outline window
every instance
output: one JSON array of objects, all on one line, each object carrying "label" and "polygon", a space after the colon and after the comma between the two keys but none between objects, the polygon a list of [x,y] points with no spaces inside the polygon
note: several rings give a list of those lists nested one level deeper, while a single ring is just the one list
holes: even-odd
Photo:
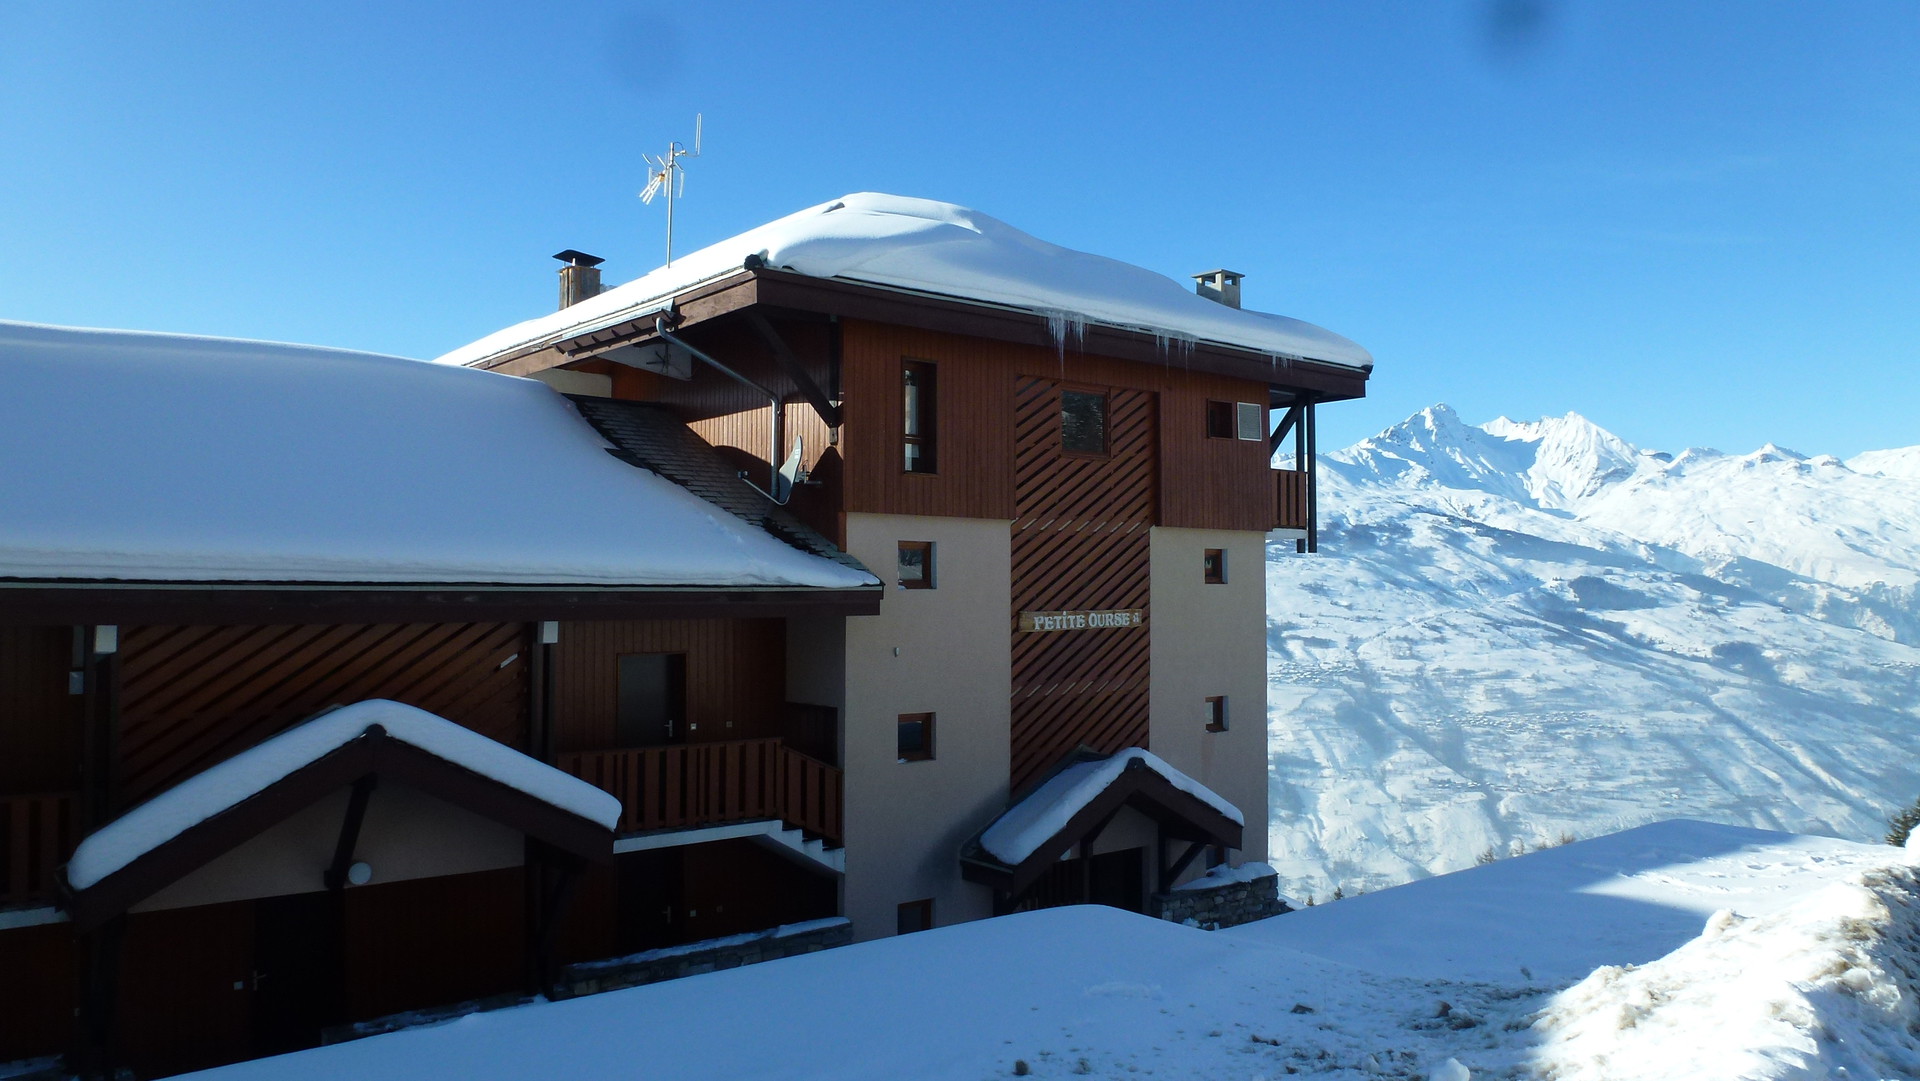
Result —
[{"label": "window", "polygon": [[898,759],[902,762],[930,760],[934,758],[934,731],[935,713],[916,713],[898,715],[897,742]]},{"label": "window", "polygon": [[907,360],[903,362],[903,392],[904,472],[930,474],[937,471],[937,384],[935,367],[931,362]]},{"label": "window", "polygon": [[1263,408],[1256,403],[1236,402],[1237,418],[1237,434],[1239,439],[1249,441],[1264,440],[1267,435]]},{"label": "window", "polygon": [[1220,401],[1207,401],[1206,406],[1206,433],[1209,438],[1217,438],[1230,439],[1236,436],[1236,418],[1235,403]]},{"label": "window", "polygon": [[1061,393],[1061,415],[1062,449],[1069,454],[1104,455],[1108,454],[1107,431],[1107,394],[1100,392],[1064,389]]},{"label": "window", "polygon": [[897,551],[897,582],[901,589],[931,589],[935,587],[934,542],[916,541],[899,541]]},{"label": "window", "polygon": [[927,930],[933,927],[933,901],[929,898],[898,904],[897,909],[896,934],[906,934]]},{"label": "window", "polygon": [[1228,696],[1213,696],[1205,699],[1206,705],[1206,730],[1210,732],[1223,732],[1228,730]]},{"label": "window", "polygon": [[1248,441],[1265,440],[1266,434],[1264,410],[1259,403],[1241,402],[1207,401],[1206,406],[1206,433],[1209,438],[1235,439]]},{"label": "window", "polygon": [[1227,580],[1227,571],[1226,552],[1222,549],[1205,549],[1203,559],[1204,581],[1209,584],[1225,584]]}]

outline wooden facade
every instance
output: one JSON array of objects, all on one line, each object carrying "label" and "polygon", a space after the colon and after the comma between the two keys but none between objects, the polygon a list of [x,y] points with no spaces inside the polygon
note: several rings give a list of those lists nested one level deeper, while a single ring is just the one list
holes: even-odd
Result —
[{"label": "wooden facade", "polygon": [[407,625],[318,625],[262,627],[150,626],[125,628],[122,637],[117,806],[130,806],[327,707],[376,698],[393,699],[454,720],[516,748],[526,748],[528,636],[525,624],[415,624]]},{"label": "wooden facade", "polygon": [[[1011,785],[1017,791],[1081,745],[1106,752],[1147,744],[1150,634],[1150,531],[1155,509],[1156,396],[1145,391],[1072,384],[1107,395],[1108,453],[1098,456],[1073,455],[1062,450],[1060,393],[1068,385],[1052,379],[1020,377],[1013,391],[1016,440],[1010,627],[1012,636]],[[1142,625],[1066,633],[1022,631],[1017,622],[1022,611],[1121,610],[1145,612]]]},{"label": "wooden facade", "polygon": [[685,656],[687,723],[684,742],[697,743],[781,736],[784,711],[785,631],[782,620],[714,620],[563,622],[554,660],[554,746],[560,752],[609,749],[619,745],[615,735],[618,657],[627,654],[676,654]]}]

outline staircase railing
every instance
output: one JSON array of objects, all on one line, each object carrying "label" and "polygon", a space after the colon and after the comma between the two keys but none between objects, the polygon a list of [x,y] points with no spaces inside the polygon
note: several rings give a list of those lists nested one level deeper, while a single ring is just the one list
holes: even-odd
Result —
[{"label": "staircase railing", "polygon": [[778,738],[562,753],[556,765],[619,798],[623,809],[618,828],[621,833],[690,828],[773,817],[837,844],[841,839],[842,771],[787,747]]}]

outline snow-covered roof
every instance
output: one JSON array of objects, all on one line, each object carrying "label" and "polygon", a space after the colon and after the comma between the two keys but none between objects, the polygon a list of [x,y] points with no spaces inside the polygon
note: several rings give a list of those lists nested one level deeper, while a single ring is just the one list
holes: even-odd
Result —
[{"label": "snow-covered roof", "polygon": [[127,812],[87,837],[74,851],[67,868],[68,881],[75,890],[85,890],[196,825],[230,809],[366,733],[371,726],[380,725],[388,738],[402,742],[611,830],[616,826],[622,809],[618,799],[596,787],[467,728],[417,708],[386,700],[370,700],[342,707],[284,731],[184,781]]},{"label": "snow-covered roof", "polygon": [[1230,802],[1150,752],[1139,748],[1129,748],[1103,759],[1078,762],[1064,768],[1002,814],[980,835],[979,845],[988,854],[1010,866],[1020,864],[1067,827],[1073,818],[1106,790],[1134,763],[1155,772],[1176,788],[1200,800],[1236,824],[1244,826],[1244,815]]},{"label": "snow-covered roof", "polygon": [[565,584],[728,587],[858,587],[878,584],[871,576],[798,550],[661,477],[615,459],[567,400],[539,382],[406,359],[306,346],[0,322],[0,459],[14,464],[0,473],[0,578],[171,581]]},{"label": "snow-covered roof", "polygon": [[950,203],[876,193],[857,193],[811,207],[704,248],[628,283],[554,313],[509,327],[437,358],[443,364],[470,364],[551,344],[667,309],[674,295],[741,270],[747,256],[759,256],[766,265],[811,276],[891,287],[1032,311],[1064,326],[1106,325],[1183,341],[1213,342],[1286,358],[1319,360],[1352,367],[1371,366],[1371,354],[1352,341],[1312,324],[1278,315],[1233,308],[1201,297],[1175,280],[1134,265],[1048,243],[978,211]]}]

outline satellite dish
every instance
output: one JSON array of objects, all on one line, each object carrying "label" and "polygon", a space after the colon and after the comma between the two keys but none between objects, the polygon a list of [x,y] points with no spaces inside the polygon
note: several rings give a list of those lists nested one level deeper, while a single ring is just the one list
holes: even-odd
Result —
[{"label": "satellite dish", "polygon": [[791,452],[779,470],[779,489],[775,494],[776,502],[784,505],[790,496],[794,487],[805,480],[802,464],[804,456],[804,437],[796,435]]}]

